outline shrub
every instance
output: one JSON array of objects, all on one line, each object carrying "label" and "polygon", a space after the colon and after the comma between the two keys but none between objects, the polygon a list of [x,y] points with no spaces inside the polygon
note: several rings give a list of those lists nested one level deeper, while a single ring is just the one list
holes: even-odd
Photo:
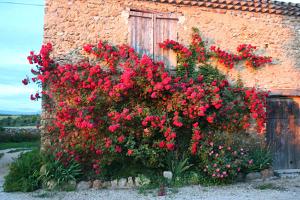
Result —
[{"label": "shrub", "polygon": [[21,149],[19,148],[28,149],[39,149],[40,145],[40,141],[35,141],[31,142],[19,142],[17,143],[13,142],[5,143],[0,143],[0,150],[16,148]]},{"label": "shrub", "polygon": [[[210,59],[216,59],[227,67],[232,68],[238,62],[245,60],[254,67],[259,67],[263,64],[270,62],[270,58],[253,55],[254,47],[250,45],[239,45],[237,54],[230,54],[214,47],[210,50],[206,49],[198,31],[196,29],[192,36],[192,41],[189,48],[175,41],[167,40],[159,46],[164,49],[171,49],[177,53],[178,63],[176,70],[176,75],[169,74],[163,63],[154,61],[146,55],[140,56],[133,49],[126,45],[114,46],[102,41],[95,45],[88,44],[83,47],[84,51],[96,59],[96,66],[84,61],[75,65],[70,64],[60,65],[50,58],[51,44],[43,45],[39,54],[31,53],[28,59],[31,64],[37,64],[37,68],[31,72],[35,75],[31,80],[45,86],[42,93],[47,101],[43,108],[55,115],[54,119],[47,127],[51,140],[50,153],[55,155],[57,159],[67,163],[72,159],[81,163],[85,171],[94,170],[95,174],[110,174],[109,170],[115,167],[119,169],[127,165],[142,165],[141,169],[159,172],[168,169],[167,156],[175,152],[181,158],[185,153],[194,156],[193,163],[202,163],[202,167],[208,166],[207,172],[209,176],[213,174],[212,167],[209,161],[215,162],[222,167],[223,173],[228,163],[232,166],[227,173],[229,178],[234,177],[239,166],[241,152],[236,155],[231,154],[233,150],[217,150],[218,146],[210,146],[211,132],[222,132],[226,133],[241,132],[249,127],[252,121],[256,122],[257,131],[261,133],[264,129],[265,117],[266,93],[253,88],[246,88],[241,85],[230,85],[223,75],[211,64]],[[207,155],[212,150],[219,152],[220,156],[217,160]],[[30,96],[33,101],[41,98],[41,94],[37,93]],[[22,81],[25,85],[31,81],[27,78]]]},{"label": "shrub", "polygon": [[167,169],[172,172],[172,184],[177,185],[181,184],[182,180],[180,179],[184,178],[185,174],[190,170],[193,165],[189,163],[189,156],[184,156],[181,158],[180,158],[174,154],[169,153],[167,160]]},{"label": "shrub", "polygon": [[267,147],[263,147],[259,146],[258,148],[252,149],[249,150],[248,155],[249,164],[245,170],[247,172],[253,172],[262,171],[263,169],[267,169],[271,167],[272,163],[272,155],[270,151]]},{"label": "shrub", "polygon": [[247,158],[246,155],[246,150],[242,148],[238,145],[234,145],[234,142],[229,140],[224,133],[212,133],[200,142],[200,148],[196,155],[200,157],[199,162],[199,169],[203,171],[206,176],[208,180],[207,182],[210,183],[218,184],[226,182],[228,183],[233,181],[241,170],[242,169]]},{"label": "shrub", "polygon": [[[43,165],[40,171],[40,174],[39,179],[47,189],[64,189],[68,190],[72,188],[66,188],[65,186],[69,184],[70,181],[76,182],[76,180],[81,174],[81,166],[77,163],[73,161],[71,161],[67,163],[62,163],[62,162],[58,160],[50,159]],[[52,184],[51,186],[48,184]]]},{"label": "shrub", "polygon": [[40,121],[40,116],[38,115],[27,115],[13,116],[7,115],[9,116],[2,116],[0,119],[0,126],[7,127],[7,126],[9,127],[30,126],[34,126],[39,125]]},{"label": "shrub", "polygon": [[12,134],[10,134],[3,132],[1,133],[0,131],[0,139],[1,137],[0,143],[4,143],[15,142],[15,143],[26,142],[36,141],[40,140],[40,134],[33,133],[29,132],[24,132]]},{"label": "shrub", "polygon": [[42,160],[38,150],[34,150],[34,151],[24,153],[19,156],[16,161],[15,161],[10,165],[10,169],[9,174],[5,177],[5,181],[3,187],[5,192],[13,192],[17,191],[28,192],[33,191],[39,188],[40,186],[40,181],[38,180],[39,172],[42,162]]}]

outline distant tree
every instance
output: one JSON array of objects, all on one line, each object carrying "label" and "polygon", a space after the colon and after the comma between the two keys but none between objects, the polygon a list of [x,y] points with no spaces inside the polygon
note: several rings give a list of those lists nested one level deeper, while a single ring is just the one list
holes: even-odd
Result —
[{"label": "distant tree", "polygon": [[1,119],[0,120],[0,126],[4,127],[7,126],[34,126],[38,124],[39,124],[40,118],[40,116],[38,115],[20,115],[22,116],[14,117],[16,118],[9,116],[5,117]]}]

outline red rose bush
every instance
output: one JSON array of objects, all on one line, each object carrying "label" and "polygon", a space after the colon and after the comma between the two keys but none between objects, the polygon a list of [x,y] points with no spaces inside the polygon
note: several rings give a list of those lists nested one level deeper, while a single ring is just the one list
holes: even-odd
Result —
[{"label": "red rose bush", "polygon": [[[202,161],[205,147],[216,148],[207,144],[208,140],[214,132],[233,133],[241,133],[249,128],[254,120],[258,133],[263,133],[266,117],[265,109],[267,93],[253,88],[248,88],[238,85],[230,85],[223,75],[218,72],[216,68],[208,64],[210,58],[215,57],[226,66],[232,68],[235,62],[243,60],[250,61],[256,67],[269,62],[269,58],[253,55],[254,46],[248,45],[242,45],[238,48],[239,56],[226,53],[215,47],[210,50],[206,49],[199,33],[196,30],[192,36],[192,42],[188,48],[174,41],[168,40],[160,44],[161,48],[175,50],[178,58],[177,75],[171,74],[164,63],[155,61],[146,55],[139,56],[132,47],[125,45],[114,46],[102,41],[95,45],[87,44],[83,46],[83,51],[95,59],[97,64],[93,64],[85,61],[75,64],[60,64],[51,59],[52,44],[43,45],[39,54],[30,53],[29,62],[37,66],[32,72],[34,76],[31,80],[28,78],[21,81],[25,84],[33,82],[43,85],[42,95],[45,99],[44,110],[53,114],[54,118],[46,128],[51,139],[50,152],[63,162],[68,163],[72,158],[83,165],[85,170],[92,171],[100,175],[109,170],[115,162],[129,166],[138,163],[148,169],[159,170],[165,170],[167,166],[165,158],[169,153],[184,154],[189,154],[196,164]],[[199,170],[216,179],[225,179],[232,172],[232,167],[239,164],[228,162],[239,156],[236,154],[223,165],[222,160],[215,161],[217,166],[221,169],[220,173],[213,170],[207,166],[215,164],[203,162]],[[31,96],[32,100],[39,100],[42,96],[38,93]],[[223,146],[218,151],[230,152],[234,151]]]}]

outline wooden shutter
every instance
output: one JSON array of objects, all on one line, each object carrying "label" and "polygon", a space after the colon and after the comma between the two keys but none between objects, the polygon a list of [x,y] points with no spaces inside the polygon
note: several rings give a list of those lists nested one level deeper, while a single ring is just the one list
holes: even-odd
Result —
[{"label": "wooden shutter", "polygon": [[172,51],[159,48],[159,43],[165,41],[166,39],[177,40],[177,25],[178,19],[174,14],[166,13],[151,13],[136,11],[131,11],[130,14],[130,45],[135,48],[136,51],[142,54],[146,54],[152,57],[156,61],[163,61],[170,69],[174,69],[177,63],[176,58],[176,54]]},{"label": "wooden shutter", "polygon": [[170,69],[174,69],[177,63],[176,54],[172,51],[168,50],[164,50],[159,47],[159,43],[160,43],[168,39],[177,41],[177,25],[178,19],[170,14],[156,14],[154,20],[154,42],[155,40],[154,48],[154,52],[155,58],[153,58],[157,61],[163,61]]},{"label": "wooden shutter", "polygon": [[131,11],[130,14],[129,22],[130,28],[130,44],[138,53],[142,54],[146,54],[150,56],[153,56],[153,42],[154,44],[153,36],[153,14],[140,12]]}]

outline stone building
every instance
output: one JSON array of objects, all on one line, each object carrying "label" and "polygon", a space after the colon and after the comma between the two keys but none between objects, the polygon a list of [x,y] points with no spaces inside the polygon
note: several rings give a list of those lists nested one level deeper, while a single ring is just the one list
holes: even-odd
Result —
[{"label": "stone building", "polygon": [[192,27],[197,27],[208,44],[213,44],[221,48],[234,52],[239,44],[245,43],[257,46],[261,54],[273,57],[273,63],[265,66],[255,71],[242,67],[228,71],[220,67],[227,75],[233,81],[240,77],[246,86],[255,86],[272,91],[269,100],[270,109],[269,114],[267,136],[274,149],[275,160],[274,164],[275,168],[300,168],[300,113],[299,109],[300,97],[300,4],[296,4],[265,0],[59,0],[53,1],[47,0],[45,10],[44,42],[51,42],[54,46],[54,56],[66,55],[86,43],[95,43],[99,40],[106,40],[115,44],[130,44],[137,50],[144,53],[150,53],[155,59],[163,56],[173,64],[176,60],[173,55],[158,48],[158,43],[166,39],[173,39],[185,44],[189,44]]}]

